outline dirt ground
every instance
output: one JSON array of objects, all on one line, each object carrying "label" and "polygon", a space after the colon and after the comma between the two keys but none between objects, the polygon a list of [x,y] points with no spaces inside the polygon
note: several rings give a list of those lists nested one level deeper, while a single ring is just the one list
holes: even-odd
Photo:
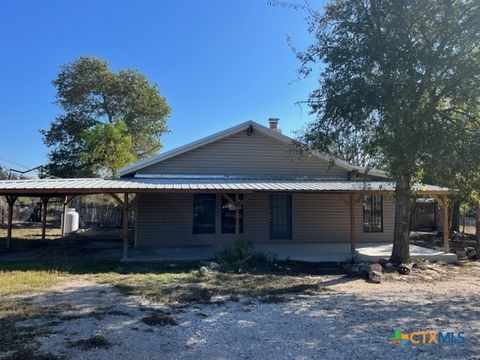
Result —
[{"label": "dirt ground", "polygon": [[[0,351],[0,358],[9,359],[33,358],[40,359],[145,359],[149,358],[214,359],[354,359],[378,358],[399,359],[419,358],[454,359],[479,359],[480,349],[480,262],[470,262],[460,267],[434,267],[427,271],[407,276],[388,275],[382,284],[371,284],[362,279],[341,275],[309,276],[318,282],[320,290],[310,295],[296,294],[257,296],[214,297],[204,302],[167,304],[137,295],[128,295],[112,285],[96,281],[94,277],[86,275],[75,276],[40,294],[2,296],[3,304],[11,302],[11,308],[6,307],[0,317],[18,334],[23,328],[25,336],[11,340],[19,342],[19,351]],[[436,344],[399,346],[391,341],[395,328],[406,332],[426,330],[465,334],[465,343],[444,345]],[[23,305],[22,315],[9,322]],[[4,325],[3,334],[8,333]]]}]

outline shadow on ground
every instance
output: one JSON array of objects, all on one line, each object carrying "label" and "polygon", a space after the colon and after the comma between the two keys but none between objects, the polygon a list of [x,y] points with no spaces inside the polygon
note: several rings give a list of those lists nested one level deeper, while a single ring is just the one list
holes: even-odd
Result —
[{"label": "shadow on ground", "polygon": [[[58,289],[46,295],[34,296],[23,300],[28,310],[4,312],[2,318],[2,329],[9,330],[28,329],[30,337],[26,340],[26,331],[20,340],[23,345],[21,350],[36,349],[37,354],[84,359],[127,358],[135,359],[152,358],[162,354],[162,358],[203,359],[246,358],[264,359],[321,358],[333,359],[372,358],[406,359],[410,358],[463,359],[474,359],[480,351],[480,321],[479,294],[441,294],[435,291],[385,292],[358,294],[332,292],[310,296],[298,296],[282,302],[260,302],[247,297],[232,301],[195,304],[188,307],[167,307],[156,304],[141,304],[135,299],[124,296],[107,285],[85,282]],[[458,333],[465,332],[465,344],[407,345],[404,349],[390,340],[396,328],[406,332],[426,330]],[[5,336],[13,345],[4,342],[0,348],[18,352],[15,336]],[[146,322],[144,318],[158,318],[158,313],[170,317],[168,321]],[[83,348],[74,345],[91,343],[101,345]]]}]

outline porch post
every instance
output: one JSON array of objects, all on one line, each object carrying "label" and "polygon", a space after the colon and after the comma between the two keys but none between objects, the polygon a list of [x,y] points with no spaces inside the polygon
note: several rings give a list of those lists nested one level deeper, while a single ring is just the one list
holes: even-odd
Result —
[{"label": "porch post", "polygon": [[68,196],[66,196],[64,197],[63,206],[62,217],[61,232],[61,236],[64,237],[65,235],[65,226],[66,214],[66,210],[68,203]]},{"label": "porch post", "polygon": [[443,206],[443,219],[442,223],[443,227],[443,240],[444,244],[445,252],[449,253],[449,233],[448,212],[448,198],[447,196],[443,196],[442,200]]},{"label": "porch post", "polygon": [[12,246],[12,230],[13,210],[13,206],[18,196],[12,195],[8,196],[5,196],[8,204],[8,216],[7,235],[6,244],[7,250],[11,250]]},{"label": "porch post", "polygon": [[349,196],[349,200],[350,220],[350,235],[351,255],[354,256],[355,254],[355,247],[356,249],[355,242],[355,200],[354,193],[350,193]]},{"label": "porch post", "polygon": [[235,235],[238,236],[239,236],[240,232],[240,202],[239,195],[237,192],[235,195]]},{"label": "porch post", "polygon": [[123,260],[127,260],[128,252],[128,205],[129,201],[128,197],[128,193],[124,193],[123,206]]},{"label": "porch post", "polygon": [[42,240],[45,240],[46,234],[46,226],[47,212],[47,208],[49,199],[50,198],[46,196],[41,198],[42,200]]}]

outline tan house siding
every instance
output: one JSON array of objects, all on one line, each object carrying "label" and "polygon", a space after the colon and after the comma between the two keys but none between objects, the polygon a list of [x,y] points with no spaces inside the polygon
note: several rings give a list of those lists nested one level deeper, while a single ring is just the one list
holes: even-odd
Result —
[{"label": "tan house siding", "polygon": [[192,214],[188,209],[192,207],[190,194],[154,194],[150,195],[138,195],[137,232],[137,246],[144,246],[165,245],[178,243],[178,245],[189,243],[188,237],[186,238],[182,235],[191,233],[192,225]]},{"label": "tan house siding", "polygon": [[230,136],[168,159],[162,161],[144,168],[138,172],[142,174],[207,174],[230,175],[259,176],[275,176],[298,177],[302,176],[346,179],[348,171],[337,166],[330,167],[330,162],[311,155],[302,156],[288,144],[257,131],[249,135],[243,130]]},{"label": "tan house siding", "polygon": [[[294,194],[292,202],[293,230],[293,235],[295,240],[301,242],[339,242],[346,241],[350,242],[350,223],[349,196],[346,194]],[[357,242],[390,242],[393,240],[394,208],[393,198],[389,196],[384,196],[383,205],[383,232],[363,232],[363,207],[361,199],[355,204],[355,233]]]},{"label": "tan house siding", "polygon": [[[309,177],[336,180],[347,180],[350,171],[312,154],[301,154],[295,151],[292,144],[284,141],[274,133],[270,134],[257,125],[253,124],[253,132],[247,132],[247,123],[224,134],[220,133],[213,139],[206,139],[172,153],[167,153],[147,163],[152,165],[139,165],[124,174],[133,175],[137,170],[139,175],[145,174],[162,175],[217,175],[263,177]],[[183,193],[157,194],[139,195],[137,206],[137,223],[135,237],[135,244],[140,247],[153,246],[224,246],[234,235],[221,233],[221,194],[216,194],[216,234],[193,234],[193,194]],[[276,242],[309,243],[332,243],[339,242],[348,244],[350,240],[350,224],[349,195],[336,193],[292,193],[292,239],[276,240]],[[245,194],[243,237],[258,244],[274,242],[270,239],[270,222],[269,193]],[[361,200],[355,204],[355,229],[357,242],[392,242],[394,210],[393,202],[390,197],[384,199],[384,231],[380,233],[363,233],[363,210]],[[375,178],[369,174],[366,178]]]},{"label": "tan house siding", "polygon": [[[220,193],[216,199],[216,234],[192,234],[192,194],[156,194],[154,195],[139,195],[137,210],[138,210],[136,236],[136,242],[138,246],[153,246],[166,245],[170,246],[193,245],[214,245],[221,246],[233,238],[233,234],[221,234],[221,228]],[[293,239],[288,241],[302,243],[313,242],[350,242],[348,195],[344,194],[292,194],[292,221]],[[247,194],[244,210],[244,232],[243,237],[249,239],[255,243],[267,243],[271,242],[269,235],[269,194],[265,193]],[[380,233],[363,233],[363,211],[361,201],[357,202],[355,209],[356,221],[355,226],[357,242],[391,242],[393,238],[394,205],[391,197],[384,197],[383,207],[384,221],[384,231]]]},{"label": "tan house siding", "polygon": [[334,242],[350,240],[349,225],[349,209],[347,205],[344,201],[344,198],[348,200],[348,196],[338,194],[294,194],[292,201],[293,231],[295,240],[303,242]]},{"label": "tan house siding", "polygon": [[[193,245],[221,245],[232,239],[234,234],[221,234],[221,194],[216,194],[216,234],[192,234],[193,222],[193,194],[153,194],[151,195],[139,195],[138,201],[137,230],[137,246],[149,246],[166,245],[170,246]],[[268,194],[255,194],[248,198],[244,212],[244,236],[255,242],[260,242],[268,239],[269,233],[268,200]]]}]

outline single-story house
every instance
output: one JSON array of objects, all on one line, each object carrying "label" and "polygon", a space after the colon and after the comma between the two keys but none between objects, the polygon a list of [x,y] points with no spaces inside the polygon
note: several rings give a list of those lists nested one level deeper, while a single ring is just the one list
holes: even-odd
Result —
[{"label": "single-story house", "polygon": [[[0,181],[0,195],[6,195],[10,205],[19,195],[42,196],[47,202],[49,197],[65,196],[65,207],[72,196],[85,194],[110,193],[124,206],[125,211],[133,207],[136,213],[134,244],[136,248],[204,246],[220,247],[236,236],[242,236],[257,245],[266,244],[300,244],[345,244],[348,252],[354,253],[357,245],[363,243],[392,243],[394,228],[394,184],[383,171],[358,167],[314,151],[301,150],[294,146],[294,141],[280,132],[277,119],[270,119],[268,127],[249,121],[178,148],[128,166],[119,171],[120,177],[115,179],[55,179]],[[449,189],[431,185],[415,185],[414,189],[420,196],[433,196],[445,200]],[[125,225],[124,246],[124,257],[127,257],[127,233]]]}]

